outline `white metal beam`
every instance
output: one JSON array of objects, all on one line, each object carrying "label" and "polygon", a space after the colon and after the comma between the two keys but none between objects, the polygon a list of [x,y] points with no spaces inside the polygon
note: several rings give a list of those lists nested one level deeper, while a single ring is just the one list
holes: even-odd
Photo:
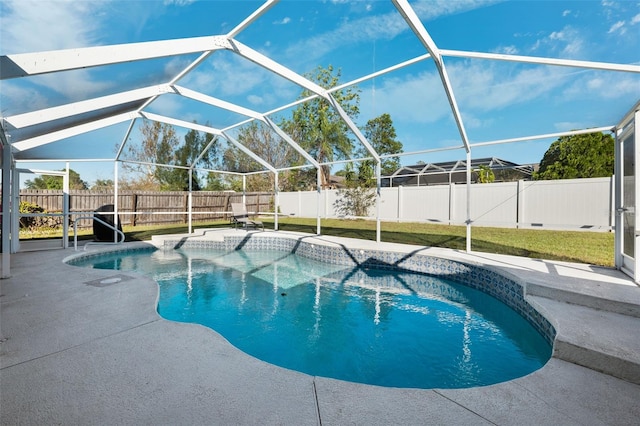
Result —
[{"label": "white metal beam", "polygon": [[564,136],[568,136],[601,132],[614,132],[615,126],[611,126],[605,126],[601,127],[570,131],[560,132],[530,136],[506,139],[475,143],[469,145],[472,147],[478,147],[509,143],[538,140],[543,139],[559,138]]},{"label": "white metal beam", "polygon": [[235,37],[242,31],[253,23],[257,19],[269,10],[273,6],[279,1],[277,0],[267,0],[262,6],[257,9],[248,17],[244,20],[227,34],[227,37],[231,39]]},{"label": "white metal beam", "polygon": [[559,66],[613,71],[640,73],[640,65],[628,64],[622,64],[574,60],[549,58],[526,56],[476,52],[441,49],[440,53],[444,56],[485,59],[506,61],[535,64]]},{"label": "white metal beam", "polygon": [[284,140],[291,146],[311,164],[316,168],[320,167],[319,163],[307,152],[285,132],[278,126],[269,118],[265,116],[263,120],[266,124]]},{"label": "white metal beam", "polygon": [[131,120],[131,121],[119,146],[117,152],[115,156],[115,161],[119,160],[122,153],[133,128],[135,124],[136,119]]},{"label": "white metal beam", "polygon": [[207,145],[193,162],[190,167],[190,170],[194,170],[195,166],[211,148],[215,143],[217,139],[217,136],[214,136]]},{"label": "white metal beam", "polygon": [[[181,79],[189,73],[199,65],[215,51],[206,51],[200,55],[197,59],[192,62],[185,68],[181,72],[174,76],[168,84],[172,85]],[[139,109],[139,111],[144,109],[157,99],[158,95],[147,100]]]},{"label": "white metal beam", "polygon": [[329,94],[328,99],[333,108],[338,112],[342,119],[347,125],[354,134],[359,141],[363,144],[369,153],[375,160],[378,164],[380,162],[380,158],[378,154],[348,115],[333,96]]},{"label": "white metal beam", "polygon": [[165,93],[174,93],[168,85],[157,85],[87,100],[16,115],[5,118],[6,122],[17,129],[72,116],[115,106],[148,98]]},{"label": "white metal beam", "polygon": [[406,0],[392,0],[394,4],[407,23],[431,55],[436,65],[456,123],[463,143],[467,152],[470,151],[468,137],[464,125],[447,72],[440,51],[432,39],[415,12]]},{"label": "white metal beam", "polygon": [[235,40],[230,40],[234,52],[247,59],[304,88],[312,92],[325,98],[327,98],[327,93],[326,89],[296,73],[292,71],[262,54]]},{"label": "white metal beam", "polygon": [[142,60],[232,48],[227,38],[222,36],[207,36],[188,38],[92,47],[8,55],[0,56],[0,80],[77,69]]},{"label": "white metal beam", "polygon": [[12,143],[13,149],[17,151],[25,151],[60,140],[68,138],[123,122],[137,117],[136,113],[129,112],[102,119],[57,131]]},{"label": "white metal beam", "polygon": [[257,162],[275,174],[277,172],[275,168],[267,162],[243,145],[238,141],[231,136],[223,132],[222,136],[243,152],[249,156]]},{"label": "white metal beam", "polygon": [[173,85],[173,92],[180,95],[206,104],[214,106],[252,118],[257,119],[262,119],[262,114],[257,112],[240,106],[205,94],[177,85]]},{"label": "white metal beam", "polygon": [[222,135],[222,132],[218,129],[211,127],[195,123],[164,116],[152,113],[146,112],[140,112],[139,116],[143,118],[168,124],[190,129],[200,131],[211,134],[216,135]]}]

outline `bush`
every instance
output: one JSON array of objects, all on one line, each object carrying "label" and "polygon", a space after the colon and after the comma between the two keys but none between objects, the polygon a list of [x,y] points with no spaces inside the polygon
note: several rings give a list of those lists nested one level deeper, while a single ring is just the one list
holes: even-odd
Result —
[{"label": "bush", "polygon": [[[31,231],[35,231],[39,228],[45,227],[54,229],[58,227],[62,224],[62,217],[21,217],[19,220],[20,229],[27,229]],[[46,210],[42,207],[34,203],[21,201],[19,205],[19,212],[22,214],[35,214],[46,213]]]},{"label": "bush", "polygon": [[334,202],[334,206],[339,214],[346,216],[366,217],[370,208],[376,203],[376,195],[375,188],[370,188],[357,186],[355,187],[340,189],[338,192],[338,199]]}]

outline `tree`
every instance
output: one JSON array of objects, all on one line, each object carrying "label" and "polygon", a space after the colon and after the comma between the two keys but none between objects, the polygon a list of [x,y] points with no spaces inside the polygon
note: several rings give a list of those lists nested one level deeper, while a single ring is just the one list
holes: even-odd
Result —
[{"label": "tree", "polygon": [[144,120],[140,129],[142,136],[142,140],[140,146],[132,144],[127,144],[127,158],[136,161],[144,162],[149,164],[124,163],[123,167],[125,170],[138,176],[135,182],[128,182],[127,186],[133,189],[156,190],[160,188],[160,184],[157,179],[156,172],[157,167],[153,163],[167,164],[168,160],[179,143],[174,128],[170,125],[154,121]]},{"label": "tree", "polygon": [[[211,166],[217,150],[217,141],[212,134],[203,134],[200,132],[192,129],[184,136],[184,145],[176,149],[171,157],[168,155],[162,159],[170,164],[184,166],[191,166],[198,158],[202,154],[198,162],[199,166],[207,168]],[[189,170],[182,168],[165,168],[157,167],[155,173],[156,178],[160,183],[161,189],[166,190],[185,191],[189,190]],[[191,175],[191,188],[196,191],[203,189],[204,186],[195,170]],[[168,153],[161,147],[163,156]],[[205,152],[206,147],[213,141],[213,142],[207,151]]]},{"label": "tree", "polygon": [[333,205],[340,215],[362,217],[368,216],[368,211],[376,203],[376,192],[374,187],[377,186],[373,178],[374,173],[370,161],[363,161],[359,163],[357,171],[355,170],[352,163],[347,163],[344,170],[345,182],[345,188],[338,190],[337,198]]},{"label": "tree", "polygon": [[[189,170],[182,168],[163,167],[159,165],[168,165],[191,166],[209,143],[213,140],[214,136],[209,134],[203,134],[195,130],[191,130],[184,136],[184,143],[182,147],[173,126],[153,121],[144,121],[141,130],[143,138],[140,146],[132,145],[127,146],[128,158],[146,163],[144,164],[124,163],[126,169],[140,176],[136,183],[128,182],[127,187],[150,190],[189,190]],[[217,141],[214,141],[209,149],[198,162],[201,167],[210,167],[217,150]],[[194,172],[192,176],[192,188],[197,191],[203,187],[198,174]]]},{"label": "tree", "polygon": [[[261,158],[268,164],[278,169],[289,166],[298,159],[299,155],[290,145],[262,123],[254,121],[240,128],[237,141]],[[263,166],[248,156],[235,146],[229,145],[224,152],[222,160],[225,170],[244,173],[263,170]],[[269,171],[264,173],[247,176],[247,189],[254,191],[272,191],[275,183],[275,175]],[[242,185],[238,178],[231,178],[231,186],[235,189],[242,190]]]},{"label": "tree", "polygon": [[538,180],[567,179],[601,177],[607,177],[612,175],[614,171],[614,138],[610,135],[596,132],[588,134],[564,136],[553,142],[541,160],[539,170],[533,174],[533,178]]},{"label": "tree", "polygon": [[[402,143],[396,140],[396,132],[391,117],[387,112],[367,122],[364,128],[364,135],[368,140],[379,155],[396,154],[404,152]],[[390,175],[400,168],[400,162],[399,157],[389,157],[381,160],[381,175],[386,177]],[[363,157],[369,154],[363,149],[360,156]]]},{"label": "tree", "polygon": [[[350,138],[348,126],[333,107],[324,98],[318,97],[298,106],[293,112],[292,119],[282,124],[283,128],[308,152],[320,163],[330,162],[349,157],[353,150],[353,142]],[[354,120],[359,113],[359,90],[355,87],[336,91],[331,94],[345,112]],[[334,68],[330,65],[326,69],[319,66],[314,73],[307,74],[306,77],[326,89],[334,87],[338,84],[341,74],[340,70],[334,72]],[[330,166],[322,166],[321,185],[325,187],[329,184]],[[299,98],[303,99],[312,95],[308,90],[304,90]]]},{"label": "tree", "polygon": [[478,169],[475,171],[477,174],[477,179],[478,183],[491,183],[495,181],[495,175],[493,171],[489,166],[485,165],[480,165]]},{"label": "tree", "polygon": [[[27,180],[25,183],[26,188],[31,189],[50,189],[63,190],[63,176],[42,175],[37,177],[32,180]],[[88,189],[87,183],[83,181],[78,173],[71,169],[69,171],[69,189],[78,190],[84,190]],[[65,172],[65,168],[60,171]]]},{"label": "tree", "polygon": [[96,180],[93,186],[92,184],[91,190],[102,191],[109,191],[113,190],[114,186],[114,184],[113,180],[109,179],[96,179]]}]

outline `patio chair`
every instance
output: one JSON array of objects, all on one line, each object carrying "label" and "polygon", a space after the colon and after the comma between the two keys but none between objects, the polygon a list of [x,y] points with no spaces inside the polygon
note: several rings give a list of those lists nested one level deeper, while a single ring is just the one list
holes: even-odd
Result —
[{"label": "patio chair", "polygon": [[251,226],[255,228],[261,227],[264,231],[264,226],[261,221],[249,219],[249,215],[244,204],[242,203],[231,203],[233,216],[232,219],[234,224],[234,228],[238,229],[237,228],[238,224],[242,224],[242,228],[247,228]]}]

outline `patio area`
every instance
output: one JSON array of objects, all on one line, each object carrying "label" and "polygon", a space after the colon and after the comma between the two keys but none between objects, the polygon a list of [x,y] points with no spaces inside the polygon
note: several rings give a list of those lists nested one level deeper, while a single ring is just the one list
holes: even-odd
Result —
[{"label": "patio area", "polygon": [[[0,281],[0,363],[0,421],[2,425],[69,424],[374,424],[625,425],[637,423],[640,413],[640,289],[628,277],[616,270],[574,264],[440,249],[424,248],[420,252],[501,269],[505,273],[526,283],[527,300],[552,321],[558,333],[553,357],[543,368],[523,378],[491,386],[457,390],[384,388],[315,377],[271,365],[238,351],[216,332],[202,326],[165,321],[157,313],[158,284],[144,276],[107,270],[84,269],[64,264],[61,260],[76,253],[73,249],[20,253],[12,255],[12,277]],[[313,240],[319,244],[341,244],[348,247],[410,252],[417,250],[415,246],[314,236]],[[232,230],[205,231],[180,238],[197,239],[218,239],[248,231]],[[121,281],[107,285],[95,285],[100,281],[120,274]],[[249,231],[252,238],[267,238],[276,232]],[[279,237],[300,238],[299,234],[277,232]],[[114,249],[91,246],[90,251]],[[159,237],[152,244],[160,245],[165,237]],[[131,248],[148,243],[127,243]]]}]

